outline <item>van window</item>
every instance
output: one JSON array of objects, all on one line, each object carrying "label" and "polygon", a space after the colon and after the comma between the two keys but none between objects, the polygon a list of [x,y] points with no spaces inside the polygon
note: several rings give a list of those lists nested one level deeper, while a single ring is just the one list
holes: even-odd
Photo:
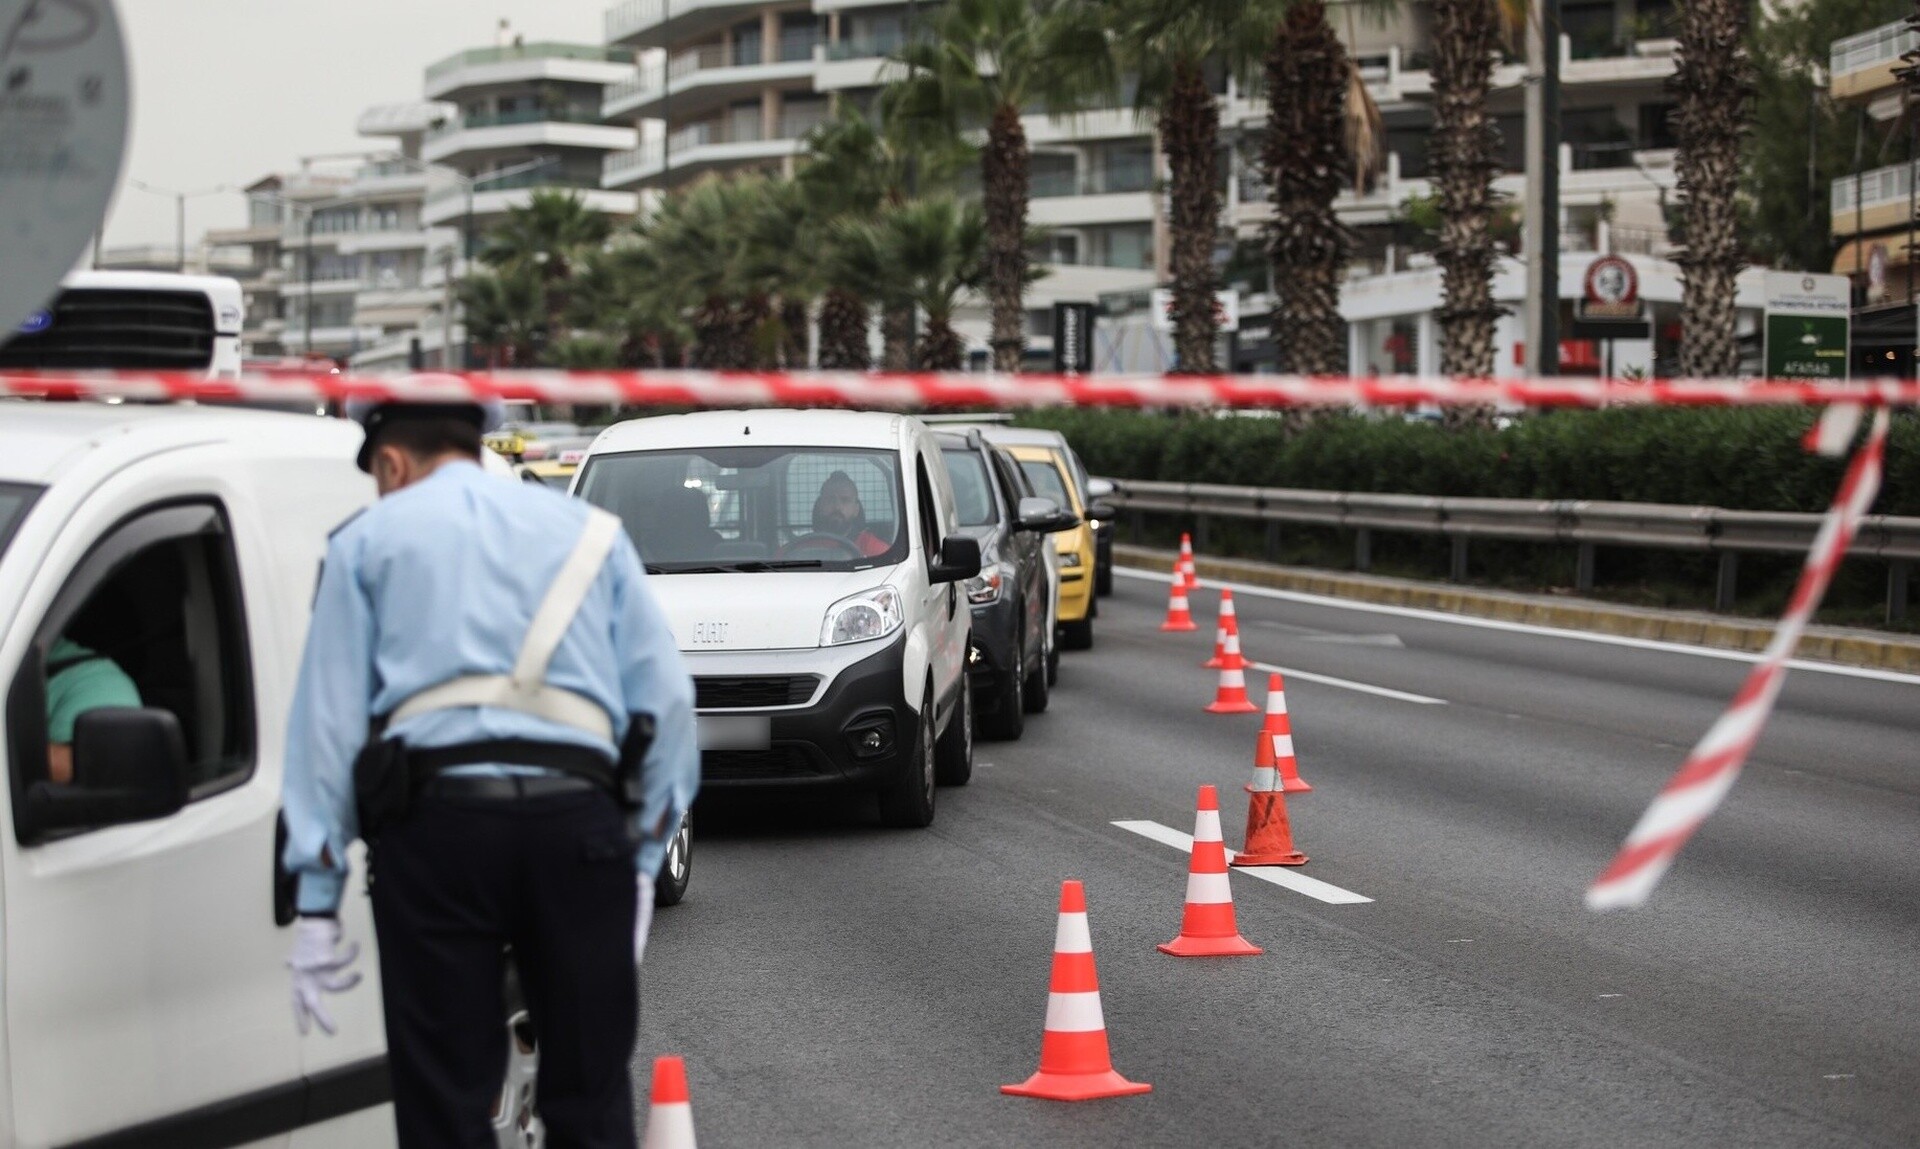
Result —
[{"label": "van window", "polygon": [[0,553],[4,553],[14,531],[38,492],[39,488],[13,483],[0,483]]},{"label": "van window", "polygon": [[663,574],[776,569],[854,570],[899,563],[907,553],[902,485],[897,453],[877,450],[792,447],[719,447],[606,454],[589,457],[576,489],[579,496],[621,518],[650,572]]},{"label": "van window", "polygon": [[940,551],[940,536],[941,526],[938,519],[933,490],[925,455],[919,455],[916,463],[919,515],[923,549],[929,564],[936,562]]},{"label": "van window", "polygon": [[78,717],[94,707],[133,706],[168,710],[178,720],[187,749],[193,798],[199,799],[235,786],[251,775],[255,757],[251,678],[237,564],[224,516],[212,504],[192,503],[153,509],[129,519],[98,541],[69,577],[35,634],[38,668],[22,668],[7,696],[14,793],[37,781],[84,785],[72,772],[71,742]]}]

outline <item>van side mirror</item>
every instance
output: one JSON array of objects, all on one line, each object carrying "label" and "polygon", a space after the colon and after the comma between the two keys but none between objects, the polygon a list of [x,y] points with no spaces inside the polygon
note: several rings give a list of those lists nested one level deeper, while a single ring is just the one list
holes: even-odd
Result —
[{"label": "van side mirror", "polygon": [[950,583],[972,578],[979,574],[982,566],[982,558],[978,539],[963,535],[949,535],[942,540],[938,559],[931,567],[929,573],[930,581],[935,584]]},{"label": "van side mirror", "polygon": [[33,839],[49,831],[152,820],[172,815],[188,803],[190,784],[184,740],[177,717],[168,710],[148,708],[100,708],[83,713],[76,721],[73,748],[74,784],[69,786],[40,781],[28,787],[25,810]]},{"label": "van side mirror", "polygon": [[1016,526],[1017,530],[1047,533],[1070,529],[1078,525],[1081,520],[1076,514],[1062,508],[1051,499],[1035,496],[1020,498]]},{"label": "van side mirror", "polygon": [[1115,485],[1111,480],[1101,477],[1089,477],[1086,492],[1089,500],[1101,500],[1113,494],[1115,490]]}]

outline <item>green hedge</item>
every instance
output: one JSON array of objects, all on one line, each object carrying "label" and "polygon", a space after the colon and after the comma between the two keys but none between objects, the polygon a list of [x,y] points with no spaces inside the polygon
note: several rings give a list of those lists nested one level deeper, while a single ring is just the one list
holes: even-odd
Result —
[{"label": "green hedge", "polygon": [[[1090,472],[1120,478],[1433,495],[1634,501],[1747,509],[1816,512],[1826,509],[1837,487],[1843,463],[1809,454],[1799,444],[1814,415],[1799,409],[1620,408],[1600,411],[1563,410],[1527,415],[1505,429],[1452,432],[1433,423],[1380,415],[1322,414],[1293,430],[1280,418],[1086,409],[1052,409],[1027,413],[1019,422],[1061,430],[1073,442]],[[1905,413],[1896,416],[1878,513],[1920,515],[1920,421]]]}]

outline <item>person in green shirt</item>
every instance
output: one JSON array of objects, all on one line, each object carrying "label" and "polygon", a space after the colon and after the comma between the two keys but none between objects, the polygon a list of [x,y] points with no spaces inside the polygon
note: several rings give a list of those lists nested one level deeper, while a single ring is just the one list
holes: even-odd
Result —
[{"label": "person in green shirt", "polygon": [[90,650],[63,636],[55,641],[47,659],[47,731],[49,747],[49,780],[57,784],[70,784],[73,779],[72,744],[76,720],[85,712],[102,707],[139,707],[143,703],[132,679],[111,659]]}]

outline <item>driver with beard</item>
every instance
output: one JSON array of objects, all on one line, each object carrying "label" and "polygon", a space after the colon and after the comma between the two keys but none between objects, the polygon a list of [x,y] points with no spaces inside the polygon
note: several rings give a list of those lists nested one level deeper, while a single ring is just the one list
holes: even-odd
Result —
[{"label": "driver with beard", "polygon": [[855,483],[844,471],[834,471],[823,483],[812,510],[812,528],[814,532],[833,535],[848,540],[867,557],[879,556],[889,550],[890,545],[868,531],[863,507]]}]

